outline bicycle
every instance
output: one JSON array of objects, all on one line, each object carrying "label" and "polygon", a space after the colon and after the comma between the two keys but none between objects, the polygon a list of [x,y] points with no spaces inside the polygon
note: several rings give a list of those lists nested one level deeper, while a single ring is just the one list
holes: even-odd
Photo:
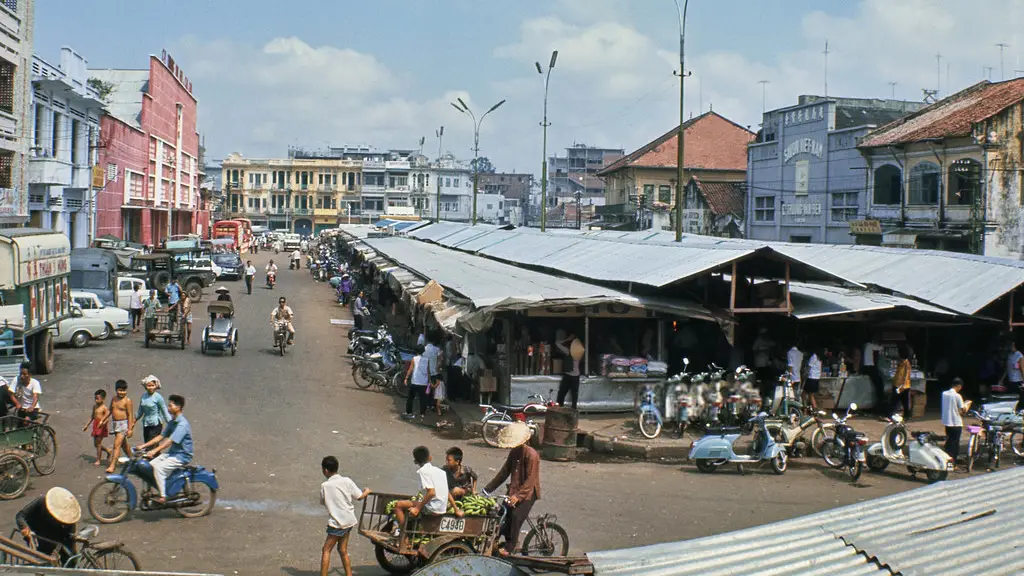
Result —
[{"label": "bicycle", "polygon": [[132,571],[141,571],[141,565],[133,553],[126,549],[123,543],[118,541],[113,541],[94,543],[91,539],[96,537],[99,532],[99,527],[95,525],[89,525],[82,529],[73,537],[77,550],[70,550],[62,544],[40,536],[34,533],[27,539],[16,529],[12,531],[10,540],[20,537],[26,541],[26,546],[34,551],[38,551],[40,542],[48,543],[57,554],[50,554],[59,562],[59,566],[64,568],[85,569],[98,569]]},{"label": "bicycle", "polygon": [[[552,514],[543,514],[533,518],[527,517],[526,521],[529,529],[518,552],[524,556],[567,556],[569,549],[569,538],[566,530],[556,523],[557,517]],[[503,507],[501,526],[507,521],[510,509],[508,496],[499,497],[499,505]],[[486,491],[481,491],[484,496],[491,497]]]}]

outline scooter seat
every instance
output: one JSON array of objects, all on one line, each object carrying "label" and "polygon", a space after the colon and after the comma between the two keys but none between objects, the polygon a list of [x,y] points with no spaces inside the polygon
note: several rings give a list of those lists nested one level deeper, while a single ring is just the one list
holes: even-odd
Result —
[{"label": "scooter seat", "polygon": [[738,434],[742,433],[742,428],[737,426],[717,426],[715,427],[708,427],[705,431],[705,435],[721,435]]}]

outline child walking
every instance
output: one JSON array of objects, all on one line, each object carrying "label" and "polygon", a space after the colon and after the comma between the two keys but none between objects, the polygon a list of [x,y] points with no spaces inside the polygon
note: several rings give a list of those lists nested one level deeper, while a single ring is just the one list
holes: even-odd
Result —
[{"label": "child walking", "polygon": [[105,404],[106,398],[106,390],[99,389],[94,392],[94,403],[91,418],[83,428],[83,432],[92,427],[91,435],[97,452],[97,458],[94,465],[98,467],[101,463],[104,452],[110,456],[110,450],[103,445],[104,440],[108,435],[108,430],[106,424],[109,414],[109,410]]},{"label": "child walking", "polygon": [[350,561],[347,548],[352,528],[358,523],[354,510],[354,501],[363,501],[372,491],[368,489],[360,490],[352,480],[339,474],[339,460],[333,456],[327,456],[322,459],[322,473],[327,480],[321,484],[320,503],[326,507],[328,514],[327,535],[322,550],[320,576],[327,576],[330,566],[331,553],[336,548],[341,558],[344,570],[346,576],[352,576]]},{"label": "child walking", "polygon": [[131,438],[134,425],[135,413],[132,402],[127,396],[128,383],[124,380],[120,379],[115,382],[116,398],[111,401],[109,418],[112,422],[114,437],[114,446],[107,472],[113,473],[122,449],[127,456],[131,454],[127,438]]}]

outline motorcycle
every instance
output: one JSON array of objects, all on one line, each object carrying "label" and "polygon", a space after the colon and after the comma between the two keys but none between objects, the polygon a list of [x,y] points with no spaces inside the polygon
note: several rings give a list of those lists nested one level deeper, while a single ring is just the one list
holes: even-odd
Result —
[{"label": "motorcycle", "polygon": [[[804,454],[812,453],[820,455],[822,446],[834,435],[834,424],[823,422],[827,414],[823,411],[818,411],[813,416],[805,418],[800,424],[792,425],[788,419],[776,420],[769,420],[766,425],[770,433],[778,444],[784,447],[790,457],[798,457]],[[809,441],[804,436],[806,431],[815,426]]]},{"label": "motorcycle", "polygon": [[835,434],[822,445],[821,453],[827,464],[834,468],[843,468],[854,482],[859,479],[866,461],[864,447],[868,442],[867,435],[856,431],[846,422],[857,408],[857,404],[853,403],[848,406],[846,414],[841,419],[833,412],[832,416]]},{"label": "motorcycle", "polygon": [[543,396],[539,394],[529,395],[527,404],[520,409],[511,409],[499,410],[491,405],[481,404],[484,414],[481,420],[481,434],[483,439],[489,446],[498,447],[498,434],[504,427],[513,422],[525,422],[534,434],[537,430],[537,425],[533,417],[547,412],[548,408],[554,404],[553,402],[546,402]]},{"label": "motorcycle", "polygon": [[302,268],[298,260],[292,259],[290,260],[289,261],[289,270],[293,270]]},{"label": "motorcycle", "polygon": [[749,454],[739,454],[735,452],[734,445],[741,435],[741,427],[712,427],[707,429],[705,436],[694,442],[688,458],[694,460],[699,471],[705,473],[709,473],[726,464],[736,464],[740,474],[744,473],[743,464],[759,464],[769,463],[774,473],[778,475],[784,474],[788,466],[788,456],[786,450],[773,439],[766,426],[767,413],[761,412],[751,421],[755,428],[754,437]]},{"label": "motorcycle", "polygon": [[930,435],[926,432],[909,433],[901,415],[894,413],[882,434],[881,441],[871,445],[867,450],[866,463],[872,472],[883,472],[890,463],[906,466],[912,477],[922,470],[930,483],[945,480],[954,469],[955,464],[952,458],[940,448],[930,441]]},{"label": "motorcycle", "polygon": [[268,272],[266,276],[266,284],[269,289],[273,289],[276,283],[276,273],[272,272]]},{"label": "motorcycle", "polygon": [[787,372],[782,375],[779,379],[780,385],[776,386],[773,400],[769,412],[773,417],[783,419],[789,419],[791,426],[802,420],[804,406],[798,398],[794,389],[791,377]]},{"label": "motorcycle", "polygon": [[281,356],[285,356],[286,347],[289,345],[288,340],[289,334],[286,322],[279,320],[275,322],[274,331],[274,348],[279,349]]},{"label": "motorcycle", "polygon": [[[146,512],[167,509],[174,509],[185,518],[197,518],[209,514],[214,507],[219,486],[214,470],[191,464],[173,471],[166,480],[167,503],[161,504],[154,500],[159,496],[151,463],[144,458],[144,451],[132,448],[130,458],[124,456],[120,460],[123,465],[120,473],[107,474],[105,480],[95,486],[89,494],[88,507],[91,515],[100,523],[116,523],[126,519],[134,509]],[[130,477],[132,474],[143,482],[144,489],[140,496]]]},{"label": "motorcycle", "polygon": [[1012,413],[991,413],[984,411],[984,406],[981,412],[970,410],[969,415],[977,419],[981,425],[969,425],[965,427],[969,434],[967,457],[967,469],[968,473],[972,472],[977,461],[988,455],[988,468],[999,468],[1001,456],[1006,446],[1007,440],[1012,437],[1013,431],[1016,425],[1013,421]]}]

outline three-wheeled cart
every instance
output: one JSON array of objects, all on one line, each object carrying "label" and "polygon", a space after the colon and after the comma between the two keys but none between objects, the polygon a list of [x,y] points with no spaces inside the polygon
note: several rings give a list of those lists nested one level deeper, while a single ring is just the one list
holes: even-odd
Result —
[{"label": "three-wheeled cart", "polygon": [[421,566],[429,564],[451,556],[467,554],[490,554],[499,535],[501,519],[500,515],[475,516],[467,515],[461,518],[453,514],[437,515],[422,514],[418,516],[406,515],[404,526],[396,526],[396,521],[387,510],[388,503],[397,500],[411,500],[412,496],[395,494],[372,493],[365,500],[359,524],[359,533],[369,539],[374,546],[376,559],[382,568],[393,574],[406,574]]},{"label": "three-wheeled cart", "polygon": [[165,344],[171,344],[178,342],[182,350],[186,348],[185,329],[185,324],[176,307],[173,311],[163,310],[158,310],[155,314],[154,322],[151,328],[148,328],[144,336],[144,347],[149,348],[151,343],[158,340]]},{"label": "three-wheeled cart", "polygon": [[55,431],[46,424],[49,414],[39,412],[36,420],[7,416],[0,418],[0,500],[7,500],[16,498],[23,494],[29,483],[29,464],[41,475],[49,475],[54,471],[57,454],[57,444]]},{"label": "three-wheeled cart", "polygon": [[236,354],[238,343],[237,329],[233,325],[233,303],[229,301],[212,301],[207,306],[207,310],[211,318],[211,324],[203,329],[201,343],[201,351],[204,355],[208,350],[218,350],[222,352],[230,351],[232,356]]}]

